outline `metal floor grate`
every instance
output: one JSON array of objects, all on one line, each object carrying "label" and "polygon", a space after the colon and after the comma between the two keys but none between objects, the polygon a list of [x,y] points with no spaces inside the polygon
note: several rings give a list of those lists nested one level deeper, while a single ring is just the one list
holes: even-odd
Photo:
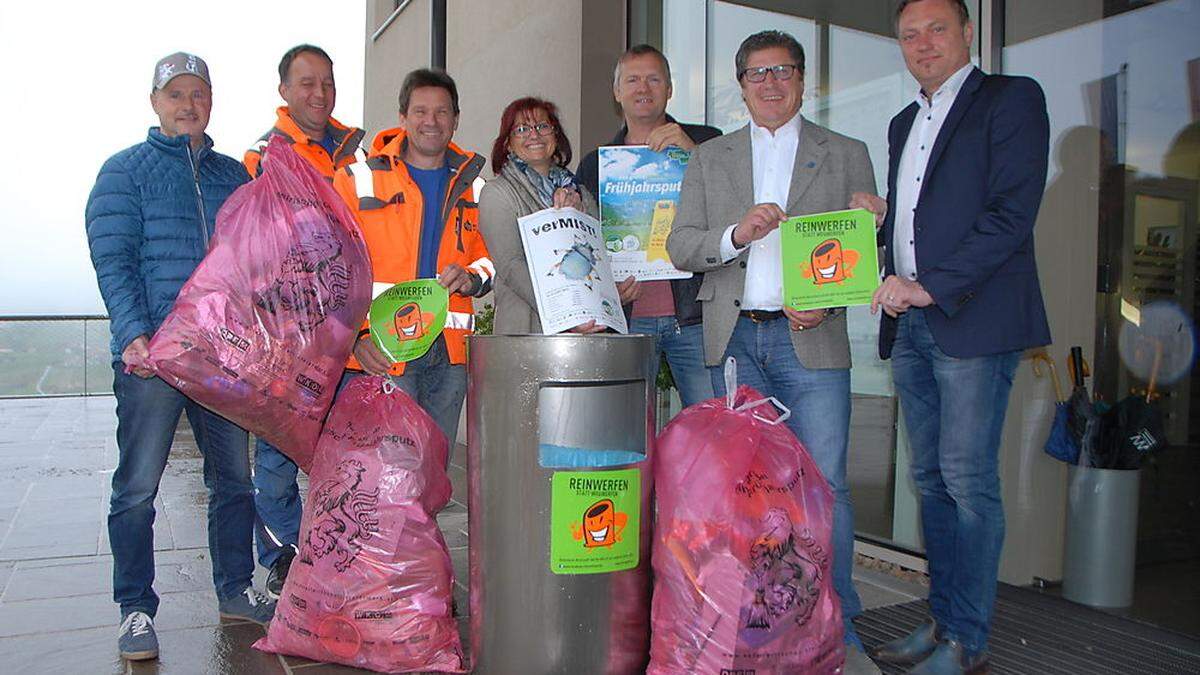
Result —
[{"label": "metal floor grate", "polygon": [[[1200,673],[1200,642],[1182,635],[1109,614],[1034,591],[1001,584],[998,593],[990,642],[991,672],[995,674],[1047,675],[1108,674],[1115,675]],[[907,634],[928,616],[924,600],[866,610],[856,621],[859,634],[868,650],[885,641]],[[879,664],[885,674],[903,673],[906,668]]]}]

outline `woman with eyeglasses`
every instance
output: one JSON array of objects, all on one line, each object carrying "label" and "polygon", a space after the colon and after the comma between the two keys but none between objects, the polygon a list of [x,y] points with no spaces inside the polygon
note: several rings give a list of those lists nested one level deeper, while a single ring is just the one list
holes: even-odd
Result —
[{"label": "woman with eyeglasses", "polygon": [[[495,301],[494,333],[499,334],[543,334],[543,330],[517,224],[517,219],[548,208],[573,207],[598,218],[598,209],[595,199],[586,189],[574,183],[574,175],[566,168],[572,157],[570,144],[559,120],[557,107],[552,102],[526,96],[510,103],[502,113],[499,133],[492,147],[492,167],[496,176],[481,190],[479,200],[479,224],[497,270],[494,283]],[[627,305],[635,300],[640,289],[638,283],[631,277],[618,284],[621,302]],[[578,333],[597,333],[606,330],[605,326],[589,321],[569,330]]]}]

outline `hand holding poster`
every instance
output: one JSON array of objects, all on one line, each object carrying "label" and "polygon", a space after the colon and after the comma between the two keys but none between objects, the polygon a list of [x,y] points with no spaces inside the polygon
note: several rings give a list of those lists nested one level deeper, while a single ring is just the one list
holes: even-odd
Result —
[{"label": "hand holding poster", "polygon": [[863,208],[789,218],[780,225],[784,297],[785,305],[797,310],[806,310],[869,304],[873,293],[880,284],[874,216]]},{"label": "hand holding poster", "polygon": [[407,362],[418,358],[426,353],[443,330],[448,309],[448,292],[434,279],[419,279],[386,287],[372,302],[369,312],[369,321],[372,339],[377,347],[393,362]]},{"label": "hand holding poster", "polygon": [[543,210],[518,219],[518,224],[543,328],[546,334],[556,334],[593,320],[599,325],[607,326],[622,334],[628,331],[614,279],[608,254],[603,248],[599,221],[573,208]]},{"label": "hand holding poster", "polygon": [[688,151],[673,147],[657,153],[645,146],[613,146],[599,148],[599,205],[605,246],[611,255],[615,278],[623,280],[629,276],[642,280],[654,280],[692,277],[692,273],[679,271],[671,263],[666,250],[666,242],[677,208],[684,171],[690,155]]}]

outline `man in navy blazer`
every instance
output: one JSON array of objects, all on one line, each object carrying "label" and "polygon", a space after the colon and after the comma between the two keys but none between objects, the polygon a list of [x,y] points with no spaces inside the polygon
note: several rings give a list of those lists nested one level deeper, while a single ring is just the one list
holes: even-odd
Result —
[{"label": "man in navy blazer", "polygon": [[1042,88],[1030,78],[987,75],[969,63],[973,29],[963,0],[901,0],[897,9],[897,32],[906,64],[922,88],[916,99],[890,123],[888,197],[881,237],[886,248],[885,279],[873,298],[872,311],[884,310],[879,340],[881,358],[890,358],[912,450],[912,476],[920,494],[922,527],[931,580],[929,599],[932,619],[908,636],[879,647],[873,655],[884,661],[918,663],[911,673],[979,673],[987,668],[986,649],[1004,531],[997,454],[1012,381],[1022,350],[1051,342],[1035,264],[1033,228],[1047,177],[1048,120]]}]

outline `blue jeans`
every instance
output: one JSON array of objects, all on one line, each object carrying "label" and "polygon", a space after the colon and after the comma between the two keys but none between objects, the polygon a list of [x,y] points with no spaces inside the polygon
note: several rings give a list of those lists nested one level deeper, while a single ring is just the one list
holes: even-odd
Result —
[{"label": "blue jeans", "polygon": [[986,650],[1005,526],[998,471],[998,449],[1012,382],[1021,352],[962,359],[949,357],[937,346],[929,329],[924,310],[911,310],[900,317],[891,359],[893,374],[908,432],[912,455],[912,475],[920,497],[922,529],[931,578],[929,605],[943,638],[959,640],[970,653]]},{"label": "blue jeans", "polygon": [[[407,363],[404,373],[399,376],[391,376],[391,380],[417,402],[419,406],[429,414],[448,439],[447,462],[456,442],[460,415],[466,392],[466,365],[450,364],[444,337],[440,337],[425,355]],[[346,371],[339,388],[344,387],[352,378],[366,375],[360,371]]]},{"label": "blue jeans", "polygon": [[849,369],[808,369],[801,364],[791,343],[788,321],[785,317],[757,324],[746,317],[739,317],[720,366],[708,368],[716,396],[726,395],[722,363],[731,356],[736,359],[739,384],[745,384],[768,396],[774,396],[792,411],[786,424],[808,451],[832,489],[834,496],[832,543],[833,549],[833,586],[840,600],[846,643],[862,648],[852,621],[863,609],[852,579],[854,537],[853,510],[846,474],[851,403]]},{"label": "blue jeans", "polygon": [[264,440],[256,439],[254,470],[255,504],[258,517],[258,526],[256,530],[258,561],[264,567],[271,567],[287,549],[294,549],[298,541],[299,529],[302,516],[302,505],[297,482],[298,466],[277,448]]},{"label": "blue jeans", "polygon": [[712,381],[704,364],[703,327],[700,323],[680,327],[674,316],[633,318],[630,325],[630,333],[655,336],[655,377],[660,362],[659,355],[664,352],[684,408],[713,397]]},{"label": "blue jeans", "polygon": [[114,562],[113,592],[123,617],[136,610],[155,616],[160,600],[151,587],[155,576],[153,530],[156,497],[181,412],[186,412],[203,458],[203,479],[208,491],[208,539],[215,591],[220,600],[232,599],[250,585],[253,571],[252,538],[254,523],[254,501],[249,462],[248,432],[192,401],[157,377],[145,379],[123,372],[123,363],[114,363],[114,392],[117,402],[119,463],[113,475],[108,530]]}]

